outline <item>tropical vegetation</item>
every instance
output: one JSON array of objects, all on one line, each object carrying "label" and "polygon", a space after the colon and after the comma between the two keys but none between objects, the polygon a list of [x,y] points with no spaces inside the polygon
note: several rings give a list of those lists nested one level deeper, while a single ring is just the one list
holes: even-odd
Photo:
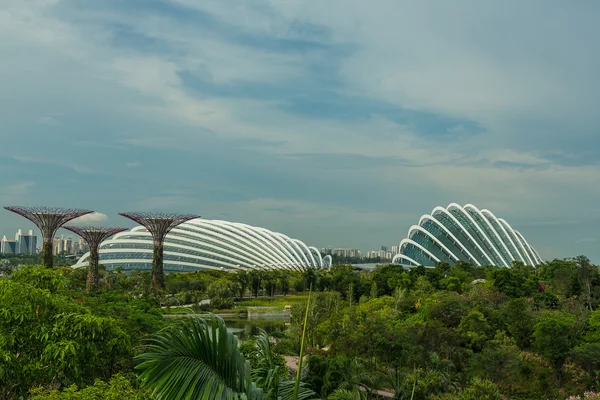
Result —
[{"label": "tropical vegetation", "polygon": [[[600,280],[599,269],[583,256],[547,262],[535,269],[518,262],[509,269],[473,266],[465,263],[407,270],[397,265],[380,265],[372,272],[338,264],[327,270],[309,270],[304,272],[258,271],[231,273],[210,271],[166,275],[165,289],[155,296],[151,293],[151,275],[146,271],[100,270],[100,290],[90,294],[85,291],[86,271],[64,267],[48,269],[17,262],[3,263],[0,275],[0,399],[141,399],[216,398],[293,399],[296,375],[302,381],[297,398],[346,399],[594,399],[600,389]],[[239,340],[227,327],[227,322],[211,313],[240,314],[254,307],[282,310],[292,308],[286,329],[256,332],[255,337]],[[188,313],[199,314],[191,318],[166,318]],[[295,375],[300,359],[304,366]]]}]

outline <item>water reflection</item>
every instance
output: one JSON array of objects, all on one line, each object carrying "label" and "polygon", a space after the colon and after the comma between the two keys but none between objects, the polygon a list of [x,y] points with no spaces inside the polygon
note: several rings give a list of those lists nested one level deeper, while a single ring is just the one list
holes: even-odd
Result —
[{"label": "water reflection", "polygon": [[236,335],[241,340],[245,340],[251,337],[259,334],[259,329],[264,329],[268,334],[278,330],[282,331],[286,329],[286,321],[282,320],[258,320],[236,319],[227,319],[225,322],[229,331]]}]

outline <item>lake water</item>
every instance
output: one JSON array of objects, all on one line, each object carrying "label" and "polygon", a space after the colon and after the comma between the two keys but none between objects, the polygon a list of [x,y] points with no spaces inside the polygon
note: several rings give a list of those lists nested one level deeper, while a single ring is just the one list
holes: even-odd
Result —
[{"label": "lake water", "polygon": [[268,334],[278,330],[282,331],[286,329],[286,321],[282,320],[258,320],[236,319],[226,319],[225,322],[229,331],[236,335],[239,339],[244,340],[254,336],[258,335],[261,329],[265,330]]}]

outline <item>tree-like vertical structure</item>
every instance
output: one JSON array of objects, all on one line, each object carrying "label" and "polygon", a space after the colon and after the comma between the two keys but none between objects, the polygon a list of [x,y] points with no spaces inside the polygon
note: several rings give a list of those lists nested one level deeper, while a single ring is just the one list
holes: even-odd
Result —
[{"label": "tree-like vertical structure", "polygon": [[42,264],[48,268],[53,268],[53,240],[57,230],[66,223],[81,216],[92,213],[94,211],[83,209],[60,208],[50,207],[31,207],[9,206],[4,208],[20,215],[28,219],[36,225],[41,232],[43,237],[42,252]]},{"label": "tree-like vertical structure", "polygon": [[200,216],[193,214],[157,213],[126,212],[118,214],[136,222],[145,227],[152,236],[154,245],[152,269],[152,288],[154,295],[158,289],[164,289],[163,252],[164,254],[164,240],[167,234],[174,228],[182,223],[196,218],[200,218]]},{"label": "tree-like vertical structure", "polygon": [[65,226],[64,228],[80,236],[88,244],[90,254],[89,256],[88,271],[86,283],[86,289],[88,292],[92,292],[96,290],[98,286],[99,248],[102,242],[117,233],[127,230],[127,228],[95,227],[97,226]]}]

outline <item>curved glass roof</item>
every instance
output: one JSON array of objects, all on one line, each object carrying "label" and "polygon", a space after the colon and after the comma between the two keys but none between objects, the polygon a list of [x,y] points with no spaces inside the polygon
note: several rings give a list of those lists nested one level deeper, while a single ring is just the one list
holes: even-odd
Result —
[{"label": "curved glass roof", "polygon": [[513,260],[521,261],[529,265],[536,266],[543,262],[537,253],[519,232],[514,230],[505,220],[499,219],[489,210],[480,210],[472,204],[468,204],[464,207],[452,202],[448,207],[436,207],[430,214],[426,214],[421,217],[418,225],[413,225],[409,230],[407,237],[400,242],[399,251],[392,262],[412,266],[422,265],[432,266],[441,261],[451,263],[461,260],[477,265],[494,265],[506,267],[510,267]]},{"label": "curved glass roof", "polygon": [[[331,265],[331,256],[322,257],[317,248],[308,246],[300,240],[293,239],[283,234],[262,228],[239,223],[216,220],[193,219],[174,228],[166,237],[164,243],[164,272],[197,271],[195,270],[278,269],[300,271],[310,267],[327,268]],[[100,245],[99,253],[100,263],[108,269],[122,267],[126,270],[137,269],[151,269],[153,253],[153,242],[150,233],[142,226],[136,226],[130,230],[118,234]],[[82,256],[74,267],[87,267],[89,260],[89,252]]]}]

